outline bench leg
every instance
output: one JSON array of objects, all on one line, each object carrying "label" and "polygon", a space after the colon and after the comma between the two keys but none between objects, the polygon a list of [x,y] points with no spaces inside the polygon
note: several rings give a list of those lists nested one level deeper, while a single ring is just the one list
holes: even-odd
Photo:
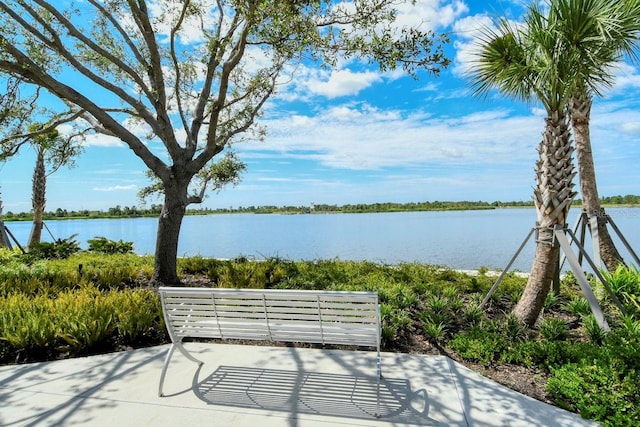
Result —
[{"label": "bench leg", "polygon": [[376,410],[375,417],[378,418],[381,416],[380,411],[380,385],[382,376],[381,369],[381,359],[380,354],[378,354],[377,361],[377,369],[376,367],[377,375],[377,395]]},{"label": "bench leg", "polygon": [[202,366],[203,362],[195,358],[189,353],[184,348],[181,343],[173,343],[169,349],[165,358],[164,365],[161,373],[158,392],[159,398],[164,396],[162,391],[167,369],[174,351],[176,348],[187,358],[192,361]]}]

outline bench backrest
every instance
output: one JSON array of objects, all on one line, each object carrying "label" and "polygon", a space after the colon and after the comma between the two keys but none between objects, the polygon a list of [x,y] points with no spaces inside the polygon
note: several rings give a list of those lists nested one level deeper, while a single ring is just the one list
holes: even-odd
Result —
[{"label": "bench backrest", "polygon": [[380,316],[377,292],[310,291],[302,290],[273,290],[161,287],[159,288],[166,325],[173,341],[179,341],[186,337],[258,340],[335,344],[380,347]]}]

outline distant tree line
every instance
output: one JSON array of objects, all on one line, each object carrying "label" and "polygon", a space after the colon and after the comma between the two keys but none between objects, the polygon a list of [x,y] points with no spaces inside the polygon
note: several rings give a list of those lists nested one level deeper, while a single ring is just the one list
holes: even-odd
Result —
[{"label": "distant tree line", "polygon": [[[344,205],[316,204],[311,204],[307,206],[276,206],[272,205],[258,206],[219,208],[213,209],[209,208],[191,209],[187,210],[186,215],[200,215],[234,213],[275,214],[344,213],[408,212],[415,211],[454,210],[474,210],[513,207],[533,207],[533,201],[496,201],[492,202],[478,201],[427,201],[423,202],[399,203],[348,204]],[[148,207],[124,206],[117,205],[105,211],[99,210],[68,210],[60,208],[45,213],[44,219],[111,218],[156,217],[162,212],[162,204],[153,204]],[[617,195],[601,198],[601,204],[606,205],[640,206],[640,195]],[[21,220],[32,220],[33,216],[31,212],[14,213],[9,211],[2,215],[4,221]],[[581,206],[581,200],[577,199],[573,203],[574,208]]]},{"label": "distant tree line", "polygon": [[636,195],[625,195],[627,196],[616,195],[618,196],[604,197],[601,198],[601,204],[620,205],[640,205],[640,196]]},{"label": "distant tree line", "polygon": [[[66,219],[89,218],[108,218],[133,217],[158,216],[162,209],[162,204],[154,204],[147,208],[141,208],[134,206],[123,206],[118,205],[110,208],[106,211],[98,210],[70,210],[58,208],[54,211],[49,211],[44,213],[44,219]],[[18,220],[31,220],[33,215],[31,212],[25,212],[15,213],[9,211],[3,214],[3,220],[7,221]]]}]

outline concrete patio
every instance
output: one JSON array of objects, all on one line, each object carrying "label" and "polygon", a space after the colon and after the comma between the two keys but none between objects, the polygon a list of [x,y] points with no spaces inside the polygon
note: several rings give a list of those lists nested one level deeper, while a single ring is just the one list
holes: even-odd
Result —
[{"label": "concrete patio", "polygon": [[383,380],[380,391],[381,417],[376,418],[375,353],[286,347],[247,346],[227,344],[186,343],[193,355],[205,362],[201,367],[176,352],[169,368],[164,388],[166,397],[158,397],[158,380],[168,345],[75,359],[0,367],[0,425],[5,426],[261,426],[320,426],[324,425],[365,426],[390,425],[459,426],[584,426],[596,424],[571,413],[526,397],[483,377],[446,357],[414,354],[383,353]]}]

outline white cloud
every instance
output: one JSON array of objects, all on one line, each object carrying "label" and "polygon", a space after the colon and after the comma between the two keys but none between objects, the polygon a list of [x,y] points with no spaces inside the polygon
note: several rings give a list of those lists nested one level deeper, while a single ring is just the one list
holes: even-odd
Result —
[{"label": "white cloud", "polygon": [[[186,44],[195,44],[204,42],[204,35],[201,28],[211,28],[217,24],[216,20],[213,14],[218,10],[215,1],[211,1],[201,0],[201,9],[207,11],[202,17],[198,16],[188,16],[182,24],[178,37],[181,43]],[[174,22],[180,14],[183,8],[182,2],[177,2],[162,0],[156,0],[149,3],[148,7],[154,19],[155,30],[158,34],[162,34],[169,37]]]},{"label": "white cloud", "polygon": [[[437,31],[442,28],[451,25],[455,19],[469,11],[468,7],[463,0],[418,0],[412,1],[406,0],[395,2],[396,19],[392,26],[398,31],[408,27],[417,28],[424,31]],[[336,9],[340,8],[350,13],[353,13],[354,7],[354,3],[344,1],[336,4]]]},{"label": "white cloud", "polygon": [[610,94],[621,94],[630,89],[636,89],[640,88],[640,73],[635,66],[622,62],[615,65],[612,71],[615,77],[615,82]]},{"label": "white cloud", "polygon": [[457,20],[453,26],[453,30],[457,37],[453,44],[456,52],[452,69],[453,75],[461,76],[465,75],[471,68],[477,59],[478,45],[478,38],[482,36],[484,29],[494,27],[492,18],[487,13],[470,16]]},{"label": "white cloud", "polygon": [[440,85],[434,82],[430,82],[419,88],[414,90],[414,92],[438,92],[440,89]]},{"label": "white cloud", "polygon": [[381,110],[365,105],[341,105],[319,111],[317,115],[302,115],[265,121],[268,131],[265,145],[247,144],[242,146],[241,151],[273,152],[277,156],[319,161],[325,167],[358,170],[373,170],[390,167],[407,167],[426,164],[466,164],[473,166],[492,164],[507,164],[525,159],[533,165],[536,147],[544,124],[541,118],[533,116],[509,116],[508,112],[501,110],[481,112],[453,118],[434,117],[427,112],[415,111],[409,113],[395,110]]},{"label": "white cloud", "polygon": [[373,84],[381,81],[382,77],[379,73],[369,72],[353,72],[349,70],[338,70],[331,73],[328,80],[324,81],[310,81],[307,85],[313,94],[325,96],[330,99],[343,96],[357,95],[360,91],[369,87]]},{"label": "white cloud", "polygon": [[125,147],[125,144],[118,138],[113,137],[101,134],[93,134],[87,136],[83,146],[88,147],[92,146],[97,147]]},{"label": "white cloud", "polygon": [[436,31],[441,28],[449,26],[460,16],[469,11],[468,7],[464,2],[456,0],[444,4],[439,0],[419,0],[413,5],[409,2],[404,2],[398,6],[398,14],[396,22],[399,26],[412,27],[418,27],[423,30],[431,30]]},{"label": "white cloud", "polygon": [[114,185],[116,186],[104,187],[94,187],[93,190],[96,191],[106,192],[125,191],[136,190],[138,186],[134,185]]},{"label": "white cloud", "polygon": [[633,121],[635,122],[630,122],[624,123],[621,125],[621,129],[624,133],[633,134],[640,134],[640,121]]}]

